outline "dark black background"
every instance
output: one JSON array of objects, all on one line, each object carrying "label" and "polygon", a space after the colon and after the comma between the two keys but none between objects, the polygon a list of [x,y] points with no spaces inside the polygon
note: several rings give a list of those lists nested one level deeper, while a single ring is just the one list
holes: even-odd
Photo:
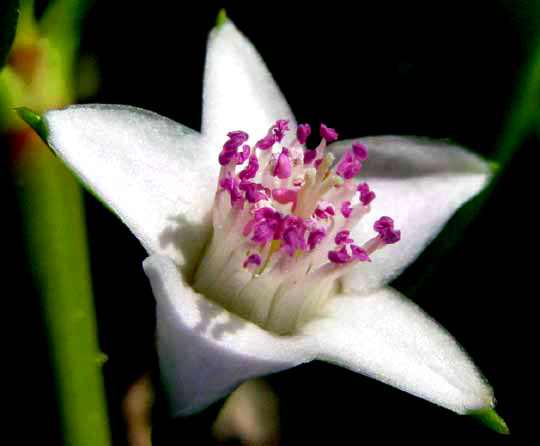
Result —
[{"label": "dark black background", "polygon": [[[533,1],[500,1],[470,2],[360,2],[352,9],[331,2],[321,7],[259,2],[243,7],[227,6],[228,16],[257,47],[300,122],[325,123],[335,128],[343,139],[372,134],[405,134],[450,138],[489,157],[509,112],[520,69],[532,48],[535,27],[540,20],[531,15]],[[498,402],[497,409],[513,431],[510,438],[493,433],[471,420],[339,367],[315,362],[272,376],[269,381],[281,399],[283,444],[330,442],[337,444],[399,441],[430,442],[457,440],[494,444],[524,440],[534,429],[534,403],[537,385],[536,353],[537,249],[535,211],[538,134],[531,134],[513,161],[508,165],[494,194],[449,255],[439,260],[434,273],[419,285],[413,299],[457,338],[493,385]],[[101,89],[87,101],[128,104],[150,109],[195,129],[200,127],[202,78],[207,33],[213,27],[219,7],[211,2],[145,2],[97,1],[85,23],[81,51],[96,56],[101,72]],[[147,254],[125,227],[97,201],[86,194],[88,226],[101,347],[109,357],[105,370],[115,444],[124,442],[119,402],[127,386],[141,373],[153,367],[154,301],[140,264]],[[12,407],[27,424],[37,426],[37,432],[20,432],[21,437],[54,435],[53,396],[37,306],[26,276],[21,272],[7,279],[18,291],[9,295],[20,320],[16,338],[15,366],[22,396]],[[156,445],[185,443],[199,421],[186,421],[171,429],[175,436],[162,435]],[[24,260],[13,206],[9,247],[16,270],[23,271]],[[404,289],[416,280],[410,274],[395,285]]]}]

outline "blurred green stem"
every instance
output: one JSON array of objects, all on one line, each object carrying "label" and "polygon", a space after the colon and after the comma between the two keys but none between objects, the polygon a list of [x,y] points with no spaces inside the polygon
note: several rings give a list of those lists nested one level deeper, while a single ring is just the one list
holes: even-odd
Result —
[{"label": "blurred green stem", "polygon": [[28,106],[39,112],[74,102],[73,74],[77,58],[80,23],[87,1],[77,0],[56,0],[49,3],[39,22],[34,18],[34,0],[22,0],[17,33],[7,65],[0,75],[0,127],[3,141],[7,141],[11,170],[17,193],[31,275],[41,301],[41,311],[46,331],[55,382],[56,403],[64,444],[72,446],[107,446],[111,444],[102,366],[105,359],[98,346],[95,309],[93,300],[82,191],[72,176],[52,154],[30,127],[17,117],[13,107]]},{"label": "blurred green stem", "polygon": [[64,444],[78,446],[105,446],[110,444],[110,440],[102,371],[104,356],[99,350],[97,342],[96,321],[92,295],[82,196],[82,191],[73,178],[32,131],[28,128],[9,135],[12,170],[19,200],[24,231],[32,275],[40,294],[42,313],[47,332],[55,378],[56,392]]},{"label": "blurred green stem", "polygon": [[506,121],[496,144],[493,158],[504,167],[534,129],[534,126],[538,124],[538,118],[540,111],[540,32],[537,32],[536,43],[515,84],[517,87]]}]

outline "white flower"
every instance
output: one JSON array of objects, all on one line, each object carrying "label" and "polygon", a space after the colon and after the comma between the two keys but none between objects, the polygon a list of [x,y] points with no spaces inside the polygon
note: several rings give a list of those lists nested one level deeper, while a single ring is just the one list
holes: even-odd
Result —
[{"label": "white flower", "polygon": [[[126,106],[84,105],[44,113],[48,143],[82,181],[126,223],[150,254],[143,264],[157,301],[157,339],[162,378],[170,397],[174,416],[198,412],[251,377],[272,373],[315,359],[326,360],[377,379],[462,414],[494,406],[492,389],[456,340],[412,302],[386,285],[419,255],[457,208],[482,189],[491,173],[488,164],[465,150],[443,142],[392,136],[370,137],[332,143],[332,129],[322,128],[322,142],[313,156],[323,161],[305,160],[303,145],[307,127],[300,126],[296,138],[294,116],[257,52],[229,20],[213,31],[209,39],[204,84],[204,108],[201,134],[151,112]],[[286,123],[291,130],[280,141]],[[330,170],[334,157],[343,160]],[[361,186],[354,178],[360,168]],[[391,215],[400,231],[393,230]],[[264,150],[265,141],[274,147]]]}]

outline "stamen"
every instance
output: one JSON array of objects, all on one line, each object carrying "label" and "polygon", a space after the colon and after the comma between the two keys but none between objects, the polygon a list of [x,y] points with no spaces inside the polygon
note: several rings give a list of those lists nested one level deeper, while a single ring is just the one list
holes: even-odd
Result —
[{"label": "stamen", "polygon": [[238,185],[237,181],[229,177],[224,178],[220,181],[220,185],[223,189],[228,191],[230,195],[231,207],[242,200],[242,196],[238,189]]},{"label": "stamen", "polygon": [[275,134],[276,140],[277,142],[281,142],[285,134],[289,129],[288,124],[289,120],[278,120],[274,126],[273,131],[274,136]]},{"label": "stamen", "polygon": [[368,205],[374,200],[376,196],[374,192],[370,191],[369,185],[367,183],[363,183],[359,185],[358,185],[357,189],[360,193],[360,200],[364,206]]},{"label": "stamen", "polygon": [[338,251],[329,251],[328,254],[328,259],[333,263],[340,264],[344,264],[350,262],[352,258],[351,257],[347,252],[346,247],[344,246]]},{"label": "stamen", "polygon": [[256,143],[255,147],[260,149],[263,150],[267,150],[271,148],[276,141],[275,136],[272,134],[268,134],[263,138]]},{"label": "stamen", "polygon": [[304,163],[305,165],[309,164],[315,159],[317,155],[317,151],[315,150],[311,150],[307,149],[304,154]]},{"label": "stamen", "polygon": [[306,143],[307,138],[311,133],[311,129],[309,125],[310,124],[301,124],[297,127],[297,131],[296,135],[298,142],[302,145]]},{"label": "stamen", "polygon": [[311,232],[310,233],[308,237],[308,243],[309,249],[311,252],[314,248],[315,250],[316,245],[320,243],[325,236],[326,235],[323,229],[316,229]]},{"label": "stamen", "polygon": [[379,233],[379,236],[385,244],[392,244],[398,242],[400,239],[401,235],[399,230],[394,230],[394,222],[392,218],[384,216],[377,220],[374,224],[374,230]]},{"label": "stamen", "polygon": [[371,262],[370,256],[386,245],[399,241],[401,234],[390,217],[382,217],[374,223],[375,236],[358,246],[351,236],[353,227],[368,212],[375,195],[366,182],[358,184],[355,180],[368,156],[367,146],[355,142],[335,166],[333,153],[324,153],[327,144],[336,140],[339,134],[333,129],[320,124],[321,142],[314,151],[303,147],[312,130],[308,124],[300,124],[295,131],[295,137],[284,146],[284,138],[290,129],[288,120],[277,120],[268,130],[266,135],[252,146],[247,144],[248,134],[240,130],[229,133],[218,158],[221,168],[212,214],[213,238],[196,272],[194,286],[197,291],[206,294],[229,310],[279,334],[287,334],[293,331],[297,324],[307,320],[338,288],[337,280],[361,262]]},{"label": "stamen", "polygon": [[352,243],[354,240],[350,238],[349,239],[350,231],[346,230],[341,230],[343,231],[338,232],[335,238],[335,242],[337,245],[346,244]]},{"label": "stamen", "polygon": [[368,150],[366,146],[360,143],[353,143],[352,146],[352,150],[357,160],[361,162],[367,160],[368,156]]},{"label": "stamen", "polygon": [[329,153],[326,153],[324,157],[321,161],[319,166],[315,166],[317,169],[316,182],[319,182],[323,180],[327,175],[330,170],[335,158],[333,154]]},{"label": "stamen", "polygon": [[248,139],[248,133],[241,131],[236,131],[228,133],[229,140],[223,145],[223,149],[219,156],[219,163],[223,166],[228,165],[232,160],[236,158],[237,153],[237,149]]},{"label": "stamen", "polygon": [[275,164],[274,170],[272,174],[277,177],[281,179],[285,179],[290,178],[292,165],[288,155],[289,155],[288,149],[284,147],[279,155]]},{"label": "stamen", "polygon": [[328,216],[334,216],[335,214],[334,208],[330,205],[328,205],[324,208],[323,209],[320,205],[314,210],[314,215],[324,220],[328,218],[330,217]]},{"label": "stamen", "polygon": [[344,155],[336,170],[337,174],[346,179],[350,179],[354,177],[360,170],[363,164],[357,159],[352,151],[347,151]]},{"label": "stamen", "polygon": [[245,161],[249,156],[251,150],[250,146],[246,144],[242,146],[242,152],[238,152],[236,155],[236,164],[239,165],[243,164]]},{"label": "stamen", "polygon": [[296,250],[306,250],[306,245],[303,234],[304,231],[300,228],[290,227],[284,231],[282,238],[283,242],[283,247],[288,254],[291,257],[295,254]]},{"label": "stamen", "polygon": [[342,215],[346,218],[349,218],[353,210],[353,209],[351,206],[351,202],[349,201],[344,201],[341,206],[341,211]]},{"label": "stamen", "polygon": [[261,185],[256,183],[248,182],[241,182],[238,188],[245,192],[245,196],[246,200],[250,203],[256,203],[259,201],[269,199],[265,192],[264,194],[265,188]]},{"label": "stamen", "polygon": [[252,254],[248,256],[243,264],[244,269],[245,268],[252,269],[256,269],[256,267],[260,266],[262,261],[260,256],[257,254]]},{"label": "stamen", "polygon": [[254,154],[249,157],[249,159],[248,166],[238,174],[239,178],[243,181],[254,178],[259,168],[258,157]]},{"label": "stamen", "polygon": [[296,190],[284,188],[276,188],[272,190],[272,198],[281,204],[296,203],[297,197],[298,192]]},{"label": "stamen", "polygon": [[327,127],[325,124],[321,123],[320,126],[320,134],[323,139],[327,142],[332,142],[338,139],[338,135],[336,131],[332,128]]},{"label": "stamen", "polygon": [[363,249],[357,246],[358,245],[351,244],[350,247],[352,255],[354,258],[360,261],[366,261],[371,262],[371,260],[367,252]]}]

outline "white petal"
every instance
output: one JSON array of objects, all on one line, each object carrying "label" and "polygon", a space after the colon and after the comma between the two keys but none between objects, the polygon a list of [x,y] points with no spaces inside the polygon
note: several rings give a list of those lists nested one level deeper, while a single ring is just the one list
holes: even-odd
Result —
[{"label": "white petal", "polygon": [[47,112],[44,116],[49,130],[48,141],[52,148],[96,195],[104,201],[127,225],[139,239],[150,254],[161,253],[169,255],[180,265],[194,264],[209,234],[209,225],[206,218],[211,205],[216,182],[218,168],[217,163],[202,144],[200,134],[157,114],[137,108],[117,105],[82,105]]},{"label": "white petal", "polygon": [[294,117],[286,101],[261,57],[248,39],[240,33],[230,20],[211,32],[208,42],[204,80],[202,134],[214,144],[223,144],[229,131],[244,130],[250,135],[250,142],[254,143],[265,136],[269,128],[277,119],[290,119],[290,128],[295,124]]},{"label": "white petal", "polygon": [[314,340],[304,336],[281,337],[274,335],[212,303],[187,285],[171,260],[163,256],[154,256],[145,259],[144,268],[150,280],[157,303],[157,343],[162,379],[171,401],[171,408],[174,416],[184,416],[201,410],[228,393],[241,383],[249,378],[276,372],[314,359]]},{"label": "white petal", "polygon": [[401,239],[397,244],[387,246],[374,254],[372,263],[361,265],[344,279],[344,286],[362,292],[376,288],[396,277],[406,266],[412,262],[425,247],[438,233],[456,210],[485,186],[490,176],[490,167],[488,163],[460,147],[445,142],[422,138],[394,136],[377,136],[337,142],[329,147],[338,154],[351,147],[353,141],[361,142],[368,147],[369,157],[359,175],[359,181],[367,181],[377,198],[371,203],[371,212],[353,229],[353,237],[358,244],[374,236],[373,223],[382,216],[389,216],[394,219],[396,228],[401,230]]},{"label": "white petal", "polygon": [[491,388],[468,356],[454,339],[439,325],[412,302],[391,288],[383,288],[369,295],[341,295],[331,300],[323,310],[321,318],[308,323],[301,331],[318,339],[320,346],[320,359],[337,364],[374,378],[461,414],[494,405],[494,399]]}]

